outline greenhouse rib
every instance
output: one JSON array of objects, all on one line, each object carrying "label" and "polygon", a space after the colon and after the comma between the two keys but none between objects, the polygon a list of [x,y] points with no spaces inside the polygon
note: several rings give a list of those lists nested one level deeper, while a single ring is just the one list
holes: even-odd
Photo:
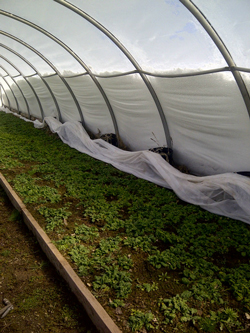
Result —
[{"label": "greenhouse rib", "polygon": [[[2,86],[0,82],[0,100],[3,106],[4,103],[3,102],[2,90]],[[3,90],[4,90],[4,89],[3,88]],[[6,95],[6,92],[5,93]]]},{"label": "greenhouse rib", "polygon": [[104,34],[114,43],[127,58],[136,69],[144,82],[152,97],[157,108],[163,127],[168,148],[172,148],[172,139],[170,135],[169,129],[165,115],[162,106],[156,93],[151,83],[148,78],[143,72],[140,66],[131,54],[126,48],[111,32],[92,17],[77,7],[70,3],[66,1],[58,0],[53,0],[71,10],[82,17]]},{"label": "greenhouse rib", "polygon": [[0,43],[0,46],[6,49],[17,56],[21,59],[27,64],[35,71],[36,75],[38,75],[43,82],[47,88],[54,102],[59,116],[59,119],[62,123],[62,118],[59,106],[55,96],[53,92],[50,87],[46,81],[34,66],[25,58],[20,54],[9,47],[5,45]]},{"label": "greenhouse rib", "polygon": [[[20,110],[18,102],[16,97],[10,85],[4,76],[1,76],[2,78],[5,82],[9,88],[15,100],[16,105],[18,113],[20,112]],[[4,67],[1,66],[1,68],[7,72]]]},{"label": "greenhouse rib", "polygon": [[196,18],[200,23],[209,35],[221,53],[228,65],[230,70],[234,77],[245,103],[249,117],[250,117],[250,97],[247,89],[241,75],[237,69],[236,65],[229,51],[224,43],[216,31],[204,15],[196,6],[191,0],[179,0]]},{"label": "greenhouse rib", "polygon": [[29,117],[30,117],[30,110],[28,102],[24,94],[23,93],[23,92],[19,85],[14,78],[21,76],[19,75],[14,76],[10,76],[10,74],[5,70],[7,74],[11,77],[14,83],[15,83],[19,90],[25,102],[25,103]]},{"label": "greenhouse rib", "polygon": [[[73,93],[70,87],[67,82],[57,69],[46,57],[34,48],[33,47],[22,40],[4,31],[0,30],[0,34],[4,34],[3,35],[8,37],[23,45],[32,51],[36,54],[43,60],[55,71],[58,76],[62,81],[66,87],[73,99]],[[52,75],[44,76],[44,78],[47,77],[54,76],[55,74]],[[81,121],[83,122],[83,119],[80,114]]]},{"label": "greenhouse rib", "polygon": [[[48,37],[54,41],[58,44],[72,56],[88,73],[91,78],[97,87],[103,98],[108,108],[114,127],[117,138],[119,138],[119,130],[115,115],[112,107],[106,94],[101,85],[97,79],[92,73],[90,69],[76,53],[72,50],[64,43],[62,41],[46,30],[35,24],[16,15],[7,12],[2,10],[0,10],[0,14],[4,15],[12,19],[14,19],[35,29]],[[75,103],[79,113],[83,126],[85,126],[85,123],[82,111],[79,103],[76,97],[70,87],[69,85],[68,88]]]},{"label": "greenhouse rib", "polygon": [[[3,86],[4,85],[0,85],[0,86],[3,90],[7,99],[8,105],[9,109],[10,107],[10,103],[9,98]],[[3,97],[1,95],[2,100],[2,104],[4,105],[3,101]],[[3,66],[0,67],[1,69],[2,67]]]},{"label": "greenhouse rib", "polygon": [[38,103],[41,114],[42,121],[44,118],[44,113],[43,108],[41,104],[40,100],[35,90],[23,73],[16,67],[13,63],[3,56],[0,56],[3,59],[11,65],[16,71],[20,73],[20,74],[31,89]]}]

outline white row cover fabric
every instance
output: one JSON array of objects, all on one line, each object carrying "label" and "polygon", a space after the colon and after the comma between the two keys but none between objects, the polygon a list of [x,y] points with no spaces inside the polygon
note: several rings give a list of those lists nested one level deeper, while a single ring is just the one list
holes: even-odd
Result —
[{"label": "white row cover fabric", "polygon": [[100,139],[91,140],[86,132],[78,122],[68,122],[63,124],[51,117],[46,117],[45,121],[49,126],[52,132],[57,133],[63,142],[83,153],[87,154],[97,159],[110,164],[120,170],[134,175],[139,178],[145,179],[158,185],[171,189],[176,193],[178,197],[187,202],[200,206],[208,211],[250,223],[250,179],[233,173],[227,173],[213,176],[199,177],[184,174],[174,168],[159,155],[149,151],[128,152],[115,147]]},{"label": "white row cover fabric", "polygon": [[[185,174],[174,168],[168,163],[158,154],[146,150],[134,152],[124,151],[100,139],[91,140],[89,136],[79,122],[66,122],[63,124],[53,117],[45,117],[44,122],[32,121],[13,113],[16,116],[26,121],[33,122],[36,128],[43,128],[46,122],[52,132],[57,133],[63,142],[73,148],[92,157],[112,165],[119,170],[132,174],[139,178],[141,178],[174,191],[180,199],[189,203],[197,205],[210,212],[246,222],[250,224],[250,179],[241,175],[230,173],[203,177],[199,177]],[[7,108],[0,107],[0,110],[8,113],[12,113]]]},{"label": "white row cover fabric", "polygon": [[73,148],[92,157],[110,164],[120,170],[172,190],[184,201],[197,205],[211,212],[250,223],[250,180],[246,177],[231,173],[202,177],[198,177],[181,173],[180,171],[174,168],[168,163],[158,154],[146,150],[134,152],[130,152],[122,150],[100,139],[91,140],[88,135],[79,122],[67,122],[63,124],[54,118],[46,116],[45,121],[49,126],[51,131],[58,134],[62,141]]}]

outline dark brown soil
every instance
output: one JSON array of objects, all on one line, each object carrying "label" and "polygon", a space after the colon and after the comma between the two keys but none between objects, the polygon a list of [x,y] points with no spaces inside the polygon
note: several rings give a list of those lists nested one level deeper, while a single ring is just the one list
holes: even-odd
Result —
[{"label": "dark brown soil", "polygon": [[97,331],[88,317],[81,305],[50,263],[40,248],[33,235],[28,229],[9,201],[1,187],[0,190],[0,309],[4,308],[3,299],[6,298],[13,304],[14,308],[4,318],[0,319],[0,333],[15,332],[35,333],[42,332],[46,332],[75,333],[79,332],[88,333],[97,333]]}]

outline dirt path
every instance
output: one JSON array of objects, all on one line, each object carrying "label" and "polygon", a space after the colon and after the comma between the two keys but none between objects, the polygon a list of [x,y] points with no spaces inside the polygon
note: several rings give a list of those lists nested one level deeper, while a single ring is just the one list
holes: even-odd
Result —
[{"label": "dirt path", "polygon": [[13,305],[14,309],[7,314],[4,318],[0,319],[0,333],[15,332],[35,333],[42,332],[79,333],[77,332],[90,333],[98,333],[84,311],[82,307],[44,255],[34,237],[27,228],[22,220],[9,201],[1,187],[0,189],[0,309],[4,307],[3,298],[7,298]]}]

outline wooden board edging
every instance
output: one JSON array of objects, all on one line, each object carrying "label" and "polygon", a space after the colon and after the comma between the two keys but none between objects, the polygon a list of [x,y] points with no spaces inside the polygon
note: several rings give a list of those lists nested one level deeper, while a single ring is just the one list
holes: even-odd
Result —
[{"label": "wooden board edging", "polygon": [[48,236],[40,226],[28,210],[22,201],[15,192],[5,178],[0,172],[0,185],[2,186],[13,205],[22,215],[25,223],[32,232],[36,238],[45,254],[60,274],[68,284],[73,293],[74,293],[96,327],[101,333],[122,333],[121,331],[108,314],[88,289],[67,261],[57,249]]}]

